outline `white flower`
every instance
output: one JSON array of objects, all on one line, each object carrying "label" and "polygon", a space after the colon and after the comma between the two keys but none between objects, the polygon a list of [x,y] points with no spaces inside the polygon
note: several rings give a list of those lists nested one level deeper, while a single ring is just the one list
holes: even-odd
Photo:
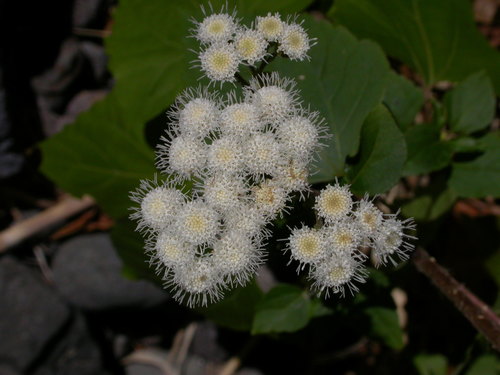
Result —
[{"label": "white flower", "polygon": [[297,111],[300,105],[298,93],[295,89],[296,84],[294,80],[285,78],[280,78],[276,72],[260,75],[251,79],[249,87],[245,88],[246,101],[255,105],[259,111],[261,120],[268,124],[275,125],[287,119]]},{"label": "white flower", "polygon": [[154,242],[146,250],[151,254],[153,261],[157,263],[159,269],[166,267],[168,273],[170,269],[187,265],[195,259],[195,247],[179,239],[171,229],[167,228],[159,233]]},{"label": "white flower", "polygon": [[211,206],[222,212],[228,211],[239,205],[240,201],[245,198],[247,190],[243,180],[237,176],[232,176],[225,174],[217,174],[213,176],[205,179],[202,187],[204,200]]},{"label": "white flower", "polygon": [[261,60],[265,57],[268,43],[264,38],[263,34],[258,31],[250,29],[244,29],[246,30],[239,31],[236,35],[234,42],[236,50],[241,59],[252,65]]},{"label": "white flower", "polygon": [[330,291],[334,293],[340,293],[343,297],[345,294],[345,288],[347,287],[352,295],[359,290],[355,283],[364,283],[367,276],[367,273],[364,267],[355,259],[349,256],[341,256],[334,254],[328,259],[316,265],[310,273],[309,277],[313,279],[313,288],[317,290],[318,294],[325,293],[325,297],[329,297]]},{"label": "white flower", "polygon": [[308,56],[307,53],[310,47],[312,40],[308,36],[304,29],[300,25],[296,24],[285,25],[282,33],[279,38],[279,42],[278,51],[282,52],[286,55],[292,60],[303,60],[309,57]]},{"label": "white flower", "polygon": [[297,115],[283,121],[277,128],[277,135],[280,142],[286,148],[288,155],[293,158],[307,163],[311,160],[314,152],[317,151],[320,145],[319,141],[320,135],[320,128],[316,123],[318,116],[314,112],[304,117],[305,114]]},{"label": "white flower", "polygon": [[397,256],[402,262],[409,258],[409,252],[413,251],[414,245],[407,240],[410,239],[417,239],[414,237],[405,233],[406,230],[415,230],[415,225],[412,218],[404,221],[395,218],[393,214],[390,217],[384,220],[378,232],[375,236],[373,246],[373,255],[377,265],[382,264],[386,265],[390,261],[395,267],[398,263],[394,258]]},{"label": "white flower", "polygon": [[183,267],[176,268],[172,277],[168,280],[167,285],[173,287],[174,291],[173,298],[181,303],[185,302],[190,307],[194,307],[200,305],[205,306],[209,303],[215,302],[219,300],[223,297],[223,290],[225,286],[223,280],[222,276],[219,271],[214,265],[211,257],[202,257],[197,259]]},{"label": "white flower", "polygon": [[258,133],[251,136],[247,139],[245,151],[245,164],[248,172],[258,178],[266,174],[272,176],[278,173],[279,170],[284,167],[286,160],[283,156],[282,148],[270,131],[266,133]]},{"label": "white flower", "polygon": [[[226,106],[221,113],[220,130],[223,134],[232,135],[240,137],[246,137],[250,134],[262,129],[264,124],[260,121],[258,110],[255,106],[249,103],[233,103]],[[229,97],[231,102],[235,101],[234,95]]]},{"label": "white flower", "polygon": [[236,136],[224,136],[216,140],[208,147],[207,162],[209,171],[213,174],[236,174],[242,171],[244,163],[244,154],[241,142]]},{"label": "white flower", "polygon": [[291,159],[287,165],[280,169],[273,180],[277,184],[283,187],[287,193],[298,192],[300,193],[301,199],[305,199],[304,192],[310,192],[310,187],[308,181],[309,171],[306,164],[301,161],[301,162]]},{"label": "white flower", "polygon": [[323,232],[303,226],[302,228],[293,230],[288,242],[287,247],[291,253],[291,258],[300,262],[298,271],[303,268],[305,264],[320,262],[322,260],[327,256],[328,252],[327,244],[324,237]]},{"label": "white flower", "polygon": [[240,202],[240,204],[224,214],[224,222],[225,228],[229,231],[234,231],[245,234],[247,236],[254,239],[259,242],[271,235],[270,231],[264,227],[268,220],[255,206],[247,203]]},{"label": "white flower", "polygon": [[221,238],[214,244],[212,257],[215,265],[221,273],[229,277],[228,281],[231,285],[234,284],[245,285],[255,274],[258,267],[263,261],[263,253],[261,249],[257,247],[255,242],[245,234],[237,231],[230,231],[223,234]]},{"label": "white flower", "polygon": [[152,230],[154,231],[162,229],[171,223],[176,213],[183,204],[186,198],[184,194],[179,190],[175,186],[172,182],[167,182],[159,183],[156,176],[153,180],[142,180],[138,189],[130,194],[130,199],[139,204],[139,207],[133,208],[135,212],[129,217],[134,220],[138,220],[138,231]]},{"label": "white flower", "polygon": [[382,229],[383,213],[366,197],[358,202],[356,212],[355,210],[354,215],[363,234],[368,240],[372,238]]},{"label": "white flower", "polygon": [[259,185],[252,188],[254,202],[257,210],[263,214],[267,219],[271,220],[277,217],[282,211],[286,210],[286,205],[288,196],[285,190],[280,186],[276,184],[271,180],[265,180]]},{"label": "white flower", "polygon": [[200,141],[182,135],[169,140],[169,139],[162,137],[163,144],[158,147],[157,156],[157,166],[164,174],[177,174],[184,179],[199,175],[204,170],[206,163],[206,145]]},{"label": "white flower", "polygon": [[202,70],[210,81],[235,82],[235,74],[237,73],[239,64],[240,64],[241,60],[236,51],[233,44],[229,43],[216,43],[211,45],[206,49],[200,53],[199,58]]},{"label": "white flower", "polygon": [[232,39],[232,37],[237,28],[234,15],[223,13],[209,15],[204,18],[202,22],[196,24],[194,36],[203,43],[226,42]]},{"label": "white flower", "polygon": [[[335,253],[341,256],[344,255],[352,255],[358,248],[361,244],[363,239],[362,234],[357,224],[357,222],[350,219],[339,221],[332,225],[323,227],[322,230],[324,233],[329,248]],[[363,254],[358,252],[357,255]]]},{"label": "white flower", "polygon": [[193,201],[187,202],[177,214],[176,222],[174,222],[175,228],[175,233],[183,240],[194,245],[211,245],[215,240],[220,228],[220,217],[218,213],[201,199],[198,199]]},{"label": "white flower", "polygon": [[326,223],[334,223],[342,219],[351,212],[353,204],[351,192],[349,190],[349,185],[341,186],[337,183],[334,185],[329,185],[321,191],[320,195],[316,197],[315,208],[319,216],[323,218]]},{"label": "white flower", "polygon": [[283,32],[285,25],[281,20],[278,13],[273,14],[269,13],[264,17],[258,16],[256,19],[256,29],[263,34],[265,38],[269,41],[276,41],[279,39]]},{"label": "white flower", "polygon": [[187,89],[180,95],[176,99],[170,110],[167,113],[169,118],[173,125],[177,127],[177,133],[191,137],[196,137],[202,139],[214,131],[218,124],[219,120],[219,114],[220,100],[218,94],[209,92],[207,88],[199,87],[195,89],[191,88]]}]

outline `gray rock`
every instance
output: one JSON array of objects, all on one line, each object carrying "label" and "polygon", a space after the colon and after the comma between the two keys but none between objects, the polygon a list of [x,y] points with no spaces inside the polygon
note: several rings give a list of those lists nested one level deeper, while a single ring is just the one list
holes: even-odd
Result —
[{"label": "gray rock", "polygon": [[0,261],[0,330],[1,334],[0,345],[0,365],[22,372],[39,356],[46,345],[60,330],[69,318],[69,310],[51,288],[45,285],[41,279],[34,272],[11,257],[2,257]]},{"label": "gray rock", "polygon": [[102,361],[100,348],[90,335],[85,321],[82,315],[77,314],[58,340],[46,349],[47,354],[34,370],[30,373],[33,375],[65,375],[69,374],[76,375],[103,375],[108,373],[102,369]]},{"label": "gray rock", "polygon": [[74,305],[87,310],[107,310],[126,307],[145,308],[157,305],[165,301],[168,297],[167,293],[162,289],[147,281],[142,280],[136,281],[124,278],[121,273],[122,264],[107,233],[99,233],[75,237],[61,245],[53,261],[53,276],[57,288],[65,299]]}]

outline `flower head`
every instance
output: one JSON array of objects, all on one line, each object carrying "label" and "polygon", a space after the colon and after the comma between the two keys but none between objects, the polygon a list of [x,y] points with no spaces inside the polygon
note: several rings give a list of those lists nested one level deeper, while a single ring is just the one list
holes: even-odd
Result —
[{"label": "flower head", "polygon": [[265,38],[269,41],[273,42],[278,40],[281,36],[286,25],[281,21],[280,15],[277,13],[273,14],[269,13],[265,17],[258,16],[256,19],[256,29],[263,34]]},{"label": "flower head", "polygon": [[280,169],[285,165],[286,161],[283,156],[283,151],[281,146],[270,131],[265,133],[258,133],[249,137],[245,149],[245,165],[248,172],[258,178],[267,174],[272,176],[277,174]]},{"label": "flower head", "polygon": [[268,219],[274,219],[279,214],[286,209],[286,205],[288,196],[285,190],[280,186],[276,184],[271,180],[265,180],[260,185],[256,186],[252,189],[253,193],[253,200],[258,211]]},{"label": "flower head", "polygon": [[216,175],[206,178],[202,187],[204,199],[208,204],[222,212],[226,212],[235,208],[245,197],[247,189],[242,179],[235,176],[227,175]]},{"label": "flower head", "polygon": [[208,147],[207,160],[208,170],[213,174],[236,174],[242,170],[244,163],[244,151],[240,141],[236,136],[223,136],[215,141]]},{"label": "flower head", "polygon": [[286,55],[292,60],[303,60],[309,57],[308,56],[307,53],[310,47],[312,40],[308,36],[303,27],[297,24],[291,24],[289,25],[285,25],[281,34],[279,38],[279,42],[278,51],[282,52]]},{"label": "flower head", "polygon": [[235,38],[234,43],[237,53],[242,60],[246,61],[249,65],[253,65],[264,58],[266,54],[267,44],[268,44],[261,32],[255,30],[249,29],[245,29],[238,32]]},{"label": "flower head", "polygon": [[353,205],[352,196],[348,186],[341,186],[337,183],[334,185],[328,185],[316,198],[315,208],[319,216],[323,218],[328,223],[334,223],[340,220],[350,213]]},{"label": "flower head", "polygon": [[176,222],[174,222],[175,228],[175,233],[183,240],[194,245],[209,245],[213,244],[220,229],[220,214],[201,199],[197,199],[186,203],[177,214]]},{"label": "flower head", "polygon": [[162,138],[163,144],[158,147],[157,156],[157,167],[166,174],[177,174],[180,178],[184,179],[199,175],[203,172],[206,164],[206,145],[202,142],[196,139],[181,135],[172,139]]},{"label": "flower head", "polygon": [[374,239],[373,250],[373,255],[376,261],[376,264],[382,264],[386,265],[390,261],[394,266],[397,265],[395,258],[396,257],[403,261],[407,260],[409,257],[408,253],[414,249],[414,245],[407,240],[416,238],[404,232],[406,231],[415,229],[415,225],[412,219],[408,219],[403,221],[397,219],[393,216],[391,216],[384,220],[379,231]]},{"label": "flower head", "polygon": [[212,14],[204,18],[202,22],[196,24],[194,31],[194,36],[203,43],[227,42],[232,38],[237,29],[235,17],[227,13],[219,13],[217,14]]},{"label": "flower head", "polygon": [[[250,134],[262,129],[264,124],[260,120],[258,110],[255,106],[249,103],[239,103],[235,102],[228,105],[221,111],[220,130],[222,134],[238,136],[239,137],[246,137]],[[230,98],[231,102],[236,101]]]},{"label": "flower head", "polygon": [[327,256],[328,252],[327,244],[322,231],[320,231],[306,227],[301,227],[303,228],[293,230],[291,235],[289,238],[288,248],[291,253],[291,258],[300,262],[299,271],[306,264],[319,262]]},{"label": "flower head", "polygon": [[180,240],[170,228],[166,228],[157,235],[152,244],[148,246],[147,250],[152,256],[153,263],[157,263],[159,269],[167,267],[167,272],[172,269],[185,266],[195,260],[195,247],[187,242]]},{"label": "flower head", "polygon": [[201,52],[199,56],[202,71],[205,73],[206,77],[213,82],[217,81],[226,82],[234,82],[235,78],[241,59],[238,55],[234,46],[232,43],[221,42],[210,45],[208,48]]}]

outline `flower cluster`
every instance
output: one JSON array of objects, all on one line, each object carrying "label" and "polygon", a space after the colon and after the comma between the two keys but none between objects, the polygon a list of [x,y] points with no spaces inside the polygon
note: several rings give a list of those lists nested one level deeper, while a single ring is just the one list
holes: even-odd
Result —
[{"label": "flower cluster", "polygon": [[297,228],[292,231],[287,247],[292,259],[299,262],[298,272],[309,264],[309,277],[313,282],[313,287],[320,294],[324,292],[327,297],[330,292],[345,294],[345,288],[349,289],[351,293],[358,290],[356,282],[363,283],[367,277],[367,273],[363,263],[367,256],[367,252],[371,250],[372,257],[376,265],[391,263],[396,266],[396,260],[407,260],[409,252],[413,250],[413,245],[407,240],[415,238],[406,232],[415,229],[412,218],[402,221],[398,219],[395,214],[383,214],[367,197],[354,203],[352,195],[347,185],[342,186],[337,182],[333,185],[329,185],[317,195],[314,207],[318,217],[324,224],[319,230],[307,227]]},{"label": "flower cluster", "polygon": [[[303,194],[310,188],[307,182],[310,165],[314,160],[326,130],[318,114],[303,108],[293,80],[281,78],[275,73],[255,77],[240,98],[233,92],[223,98],[205,88],[189,89],[179,96],[169,112],[170,128],[157,150],[157,168],[171,179],[166,182],[143,181],[139,189],[132,193],[132,199],[139,204],[132,216],[138,223],[138,229],[149,236],[147,247],[153,262],[166,281],[175,291],[174,298],[187,301],[189,305],[204,304],[220,299],[226,288],[247,283],[253,276],[265,257],[263,245],[270,232],[265,226],[286,210],[292,192]],[[189,193],[181,191],[175,187],[189,181],[193,187]]]},{"label": "flower cluster", "polygon": [[245,26],[240,24],[235,13],[229,14],[223,8],[220,13],[213,13],[207,16],[205,12],[205,17],[201,22],[194,20],[195,26],[192,31],[192,36],[201,42],[202,48],[198,55],[198,63],[200,68],[211,81],[234,82],[240,63],[252,67],[276,54],[280,54],[293,60],[303,60],[308,58],[307,52],[314,42],[308,35],[302,26],[291,19],[283,21],[278,13],[256,18],[250,27]]}]

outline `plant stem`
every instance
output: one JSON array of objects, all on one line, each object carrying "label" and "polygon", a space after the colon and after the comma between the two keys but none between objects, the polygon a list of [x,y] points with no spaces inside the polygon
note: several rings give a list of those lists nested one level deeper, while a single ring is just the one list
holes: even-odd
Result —
[{"label": "plant stem", "polygon": [[412,256],[412,260],[418,270],[430,279],[435,286],[444,294],[448,297],[455,306],[471,323],[476,329],[486,337],[495,350],[500,351],[500,317],[488,306],[462,284],[452,277],[448,271],[437,263],[435,258],[431,257],[423,248],[418,248]]}]

